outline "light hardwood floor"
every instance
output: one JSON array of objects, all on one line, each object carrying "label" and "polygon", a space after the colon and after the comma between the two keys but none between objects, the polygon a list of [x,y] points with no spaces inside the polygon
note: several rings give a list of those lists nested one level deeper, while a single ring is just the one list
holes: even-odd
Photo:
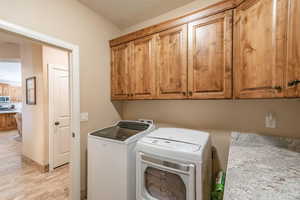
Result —
[{"label": "light hardwood floor", "polygon": [[18,135],[17,131],[11,131],[7,132],[0,132],[0,200],[68,200],[70,182],[69,175],[69,169],[68,165],[58,168],[54,172],[46,173],[41,173],[36,167],[22,162],[21,159],[21,155],[22,143],[15,140]]}]

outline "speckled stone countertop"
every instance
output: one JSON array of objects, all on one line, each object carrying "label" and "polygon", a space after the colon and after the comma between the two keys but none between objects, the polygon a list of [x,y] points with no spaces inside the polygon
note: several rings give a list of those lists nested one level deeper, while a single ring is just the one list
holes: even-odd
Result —
[{"label": "speckled stone countertop", "polygon": [[0,114],[4,114],[17,113],[22,111],[18,109],[17,109],[13,109],[9,110],[0,110]]},{"label": "speckled stone countertop", "polygon": [[258,134],[250,134],[232,133],[232,137],[228,161],[227,174],[225,186],[224,200],[300,200],[300,139],[291,139],[279,137],[256,135]]}]

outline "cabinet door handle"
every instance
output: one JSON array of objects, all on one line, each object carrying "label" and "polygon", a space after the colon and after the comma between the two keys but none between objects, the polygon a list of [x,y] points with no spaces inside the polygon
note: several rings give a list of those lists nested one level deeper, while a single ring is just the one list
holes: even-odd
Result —
[{"label": "cabinet door handle", "polygon": [[279,92],[283,91],[282,90],[282,87],[280,86],[273,86],[272,89],[274,89],[278,91]]},{"label": "cabinet door handle", "polygon": [[193,94],[193,92],[191,91],[189,91],[189,96],[192,96]]},{"label": "cabinet door handle", "polygon": [[186,96],[186,92],[182,92],[183,96]]},{"label": "cabinet door handle", "polygon": [[288,84],[289,87],[298,86],[296,85],[300,84],[300,80],[292,80],[294,81],[290,81]]}]

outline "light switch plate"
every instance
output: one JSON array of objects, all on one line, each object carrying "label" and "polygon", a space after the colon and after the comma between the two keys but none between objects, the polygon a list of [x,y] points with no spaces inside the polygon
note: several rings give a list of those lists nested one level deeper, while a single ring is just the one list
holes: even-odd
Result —
[{"label": "light switch plate", "polygon": [[87,112],[84,112],[80,114],[80,121],[83,122],[84,122],[89,120],[89,116]]}]

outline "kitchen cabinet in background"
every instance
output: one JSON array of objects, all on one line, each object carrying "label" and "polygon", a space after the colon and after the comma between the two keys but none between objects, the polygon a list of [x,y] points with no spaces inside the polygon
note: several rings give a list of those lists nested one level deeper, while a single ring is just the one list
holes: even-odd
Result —
[{"label": "kitchen cabinet in background", "polygon": [[9,85],[4,83],[0,83],[0,96],[9,96],[9,88],[10,86]]},{"label": "kitchen cabinet in background", "polygon": [[0,96],[10,96],[10,99],[12,103],[21,102],[22,102],[22,87],[18,86],[13,86],[8,84],[2,83],[0,83]]},{"label": "kitchen cabinet in background", "polygon": [[0,116],[0,131],[5,131],[17,129],[17,126],[15,116],[16,113],[1,113]]},{"label": "kitchen cabinet in background", "polygon": [[10,86],[9,89],[9,95],[12,103],[13,102],[22,102],[22,88],[17,86]]}]

